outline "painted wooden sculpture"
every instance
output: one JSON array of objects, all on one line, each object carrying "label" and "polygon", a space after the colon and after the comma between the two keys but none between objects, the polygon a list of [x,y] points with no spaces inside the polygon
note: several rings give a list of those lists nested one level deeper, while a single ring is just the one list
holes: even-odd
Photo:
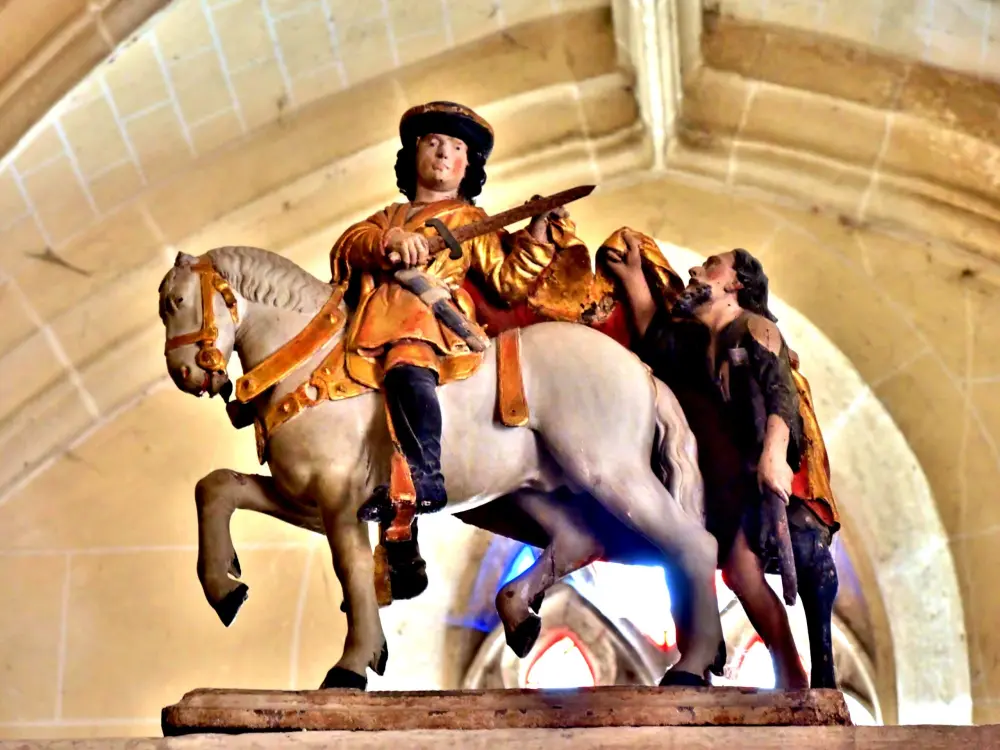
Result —
[{"label": "painted wooden sculpture", "polygon": [[[670,309],[686,288],[651,239],[622,228],[602,244],[596,271],[564,208],[546,204],[525,229],[510,233],[496,227],[464,240],[461,229],[489,218],[473,204],[483,185],[494,134],[487,122],[462,105],[436,101],[408,111],[401,120],[396,182],[407,198],[347,229],[331,250],[332,283],[324,283],[277,254],[254,248],[221,246],[198,257],[180,254],[160,286],[160,313],[166,327],[166,365],[177,387],[194,395],[232,394],[225,366],[236,352],[245,372],[228,407],[235,426],[255,426],[260,461],[270,467],[271,477],[218,470],[201,479],[196,489],[199,525],[198,573],[207,599],[228,626],[247,596],[228,527],[235,509],[252,509],[327,536],[343,594],[348,630],[342,655],[322,687],[365,687],[368,667],[383,674],[389,655],[378,606],[420,593],[427,581],[416,541],[416,513],[445,510],[473,524],[544,548],[534,567],[501,589],[496,603],[512,649],[525,656],[538,634],[540,597],[560,578],[598,558],[626,562],[659,558],[680,574],[685,593],[676,600],[681,660],[664,676],[663,685],[707,685],[709,671],[719,672],[726,658],[714,588],[714,569],[725,561],[705,514],[705,456],[698,456],[688,407],[625,346],[639,345],[634,317],[636,268],[660,308]],[[827,561],[836,512],[825,534],[791,526],[801,589]],[[832,495],[816,477],[822,440],[801,442],[802,466],[786,494],[834,508]],[[832,686],[828,609],[806,606],[819,638],[814,646],[814,686]],[[372,551],[364,521],[380,522],[382,543]],[[811,402],[800,399],[802,415],[812,415]],[[796,373],[797,393],[809,391]],[[805,552],[825,545],[826,556]]]}]

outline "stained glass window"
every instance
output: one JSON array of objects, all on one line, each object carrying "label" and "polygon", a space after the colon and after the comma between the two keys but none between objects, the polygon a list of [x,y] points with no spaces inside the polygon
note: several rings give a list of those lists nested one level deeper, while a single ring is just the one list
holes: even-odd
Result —
[{"label": "stained glass window", "polygon": [[526,673],[525,687],[532,689],[551,689],[585,687],[590,687],[596,684],[594,673],[573,634],[568,633],[552,642],[536,656]]},{"label": "stained glass window", "polygon": [[627,619],[653,643],[664,650],[673,647],[676,642],[676,630],[671,614],[671,598],[663,568],[658,566],[628,565],[605,562],[595,562],[591,567],[589,586],[594,590],[584,593],[603,611]]},{"label": "stained glass window", "polygon": [[[613,621],[626,621],[666,655],[676,646],[676,629],[671,613],[671,594],[666,571],[659,565],[629,565],[598,561],[568,576],[565,580],[580,596]],[[588,661],[589,650],[571,630],[565,629],[555,635],[543,636],[542,647],[529,657],[532,661],[517,680],[522,686],[532,688],[570,688],[595,685],[596,681],[594,667]],[[733,656],[725,676],[713,678],[713,684],[773,689],[776,682],[771,656],[758,635],[754,634]],[[496,589],[520,576],[536,562],[541,550],[521,544],[505,556],[508,561]],[[715,579],[719,612],[739,620],[742,613],[735,596],[717,571]],[[845,691],[844,695],[854,723],[858,725],[876,725],[876,710],[863,700]],[[805,623],[801,602],[787,609],[794,629],[804,629]],[[768,575],[767,582],[780,597],[780,579]],[[808,651],[799,654],[805,671],[809,673]]]}]

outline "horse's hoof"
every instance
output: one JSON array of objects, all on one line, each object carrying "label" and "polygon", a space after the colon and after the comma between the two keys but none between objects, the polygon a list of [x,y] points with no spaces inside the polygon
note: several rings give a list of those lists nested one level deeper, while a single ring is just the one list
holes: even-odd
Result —
[{"label": "horse's hoof", "polygon": [[539,614],[542,605],[544,601],[545,592],[543,591],[537,594],[529,603],[529,607],[537,614]]},{"label": "horse's hoof", "polygon": [[506,640],[508,645],[518,658],[525,658],[530,652],[540,634],[542,622],[538,615],[531,613],[528,617],[507,634]]},{"label": "horse's hoof", "polygon": [[727,647],[725,641],[721,640],[719,645],[719,649],[715,660],[710,667],[711,673],[717,676],[724,676],[724,670],[728,657]]},{"label": "horse's hoof", "polygon": [[384,676],[389,654],[388,651],[387,642],[383,642],[382,648],[377,662],[373,669],[378,676]]},{"label": "horse's hoof", "polygon": [[706,679],[698,675],[684,671],[672,669],[667,671],[659,684],[662,687],[670,687],[674,686],[681,687],[708,687],[709,683]]},{"label": "horse's hoof", "polygon": [[367,677],[341,667],[335,666],[329,670],[319,689],[352,689],[364,691],[367,686]]},{"label": "horse's hoof", "polygon": [[248,586],[240,582],[235,589],[228,594],[217,604],[213,607],[223,624],[227,627],[231,625],[241,607],[248,597]]}]

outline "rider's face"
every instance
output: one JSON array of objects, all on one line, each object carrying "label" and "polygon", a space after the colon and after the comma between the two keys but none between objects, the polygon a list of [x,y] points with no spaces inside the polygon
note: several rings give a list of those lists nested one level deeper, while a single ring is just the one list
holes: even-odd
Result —
[{"label": "rider's face", "polygon": [[464,177],[468,163],[467,145],[461,139],[441,134],[432,133],[419,138],[417,146],[417,173],[419,182],[422,186],[437,192],[446,192],[457,191]]}]

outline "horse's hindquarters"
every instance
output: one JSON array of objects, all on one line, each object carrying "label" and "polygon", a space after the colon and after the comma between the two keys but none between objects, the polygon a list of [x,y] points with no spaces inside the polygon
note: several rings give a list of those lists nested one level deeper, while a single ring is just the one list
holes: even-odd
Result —
[{"label": "horse's hindquarters", "polygon": [[648,468],[656,429],[656,414],[654,392],[648,371],[636,356],[607,336],[581,325],[564,323],[542,323],[522,331],[522,354],[526,395],[532,417],[531,421],[541,436],[545,448],[578,471],[583,484],[602,467],[621,469],[642,465]]}]

